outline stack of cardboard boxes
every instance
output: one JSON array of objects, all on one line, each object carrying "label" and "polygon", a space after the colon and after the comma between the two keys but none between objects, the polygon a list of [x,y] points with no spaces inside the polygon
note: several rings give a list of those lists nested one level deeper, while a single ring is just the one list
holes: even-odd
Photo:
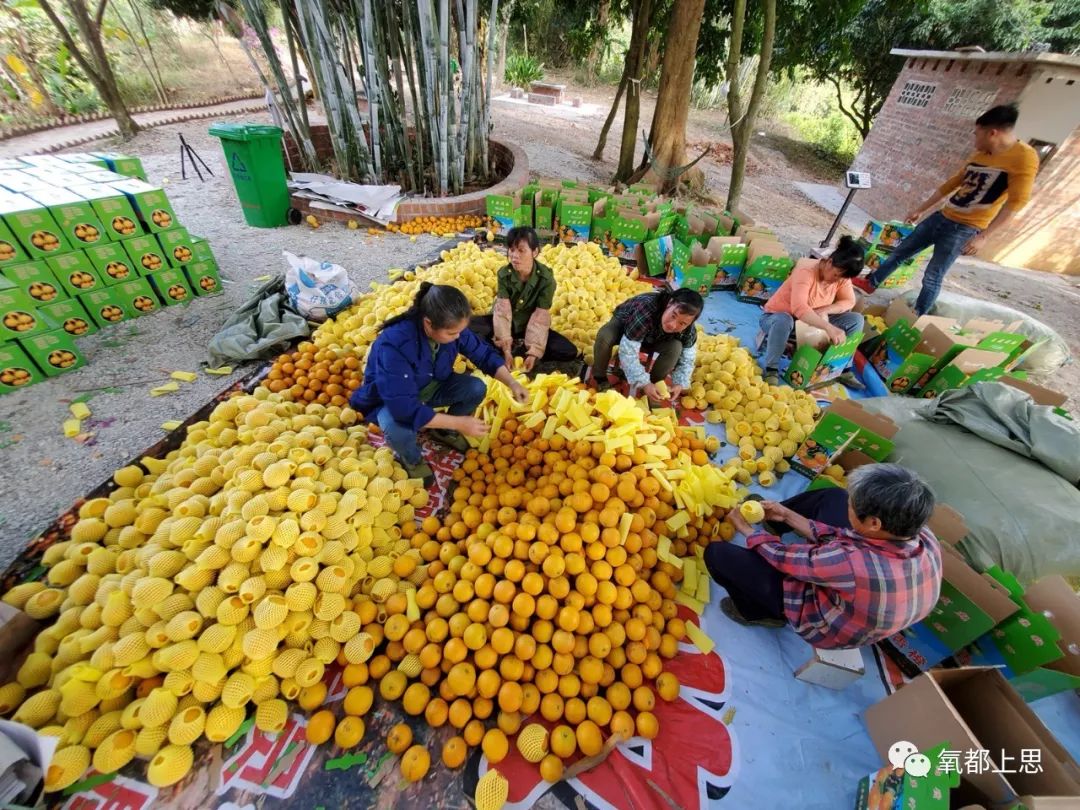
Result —
[{"label": "stack of cardboard boxes", "polygon": [[0,161],[0,394],[79,367],[86,362],[74,339],[117,322],[222,291],[214,254],[205,240],[191,235],[178,222],[164,191],[147,183],[139,159],[105,153],[32,156]]},{"label": "stack of cardboard boxes", "polygon": [[1000,380],[1011,383],[1018,383],[1040,403],[1058,407],[1066,401],[1064,395],[1026,383],[1021,368],[1025,360],[1043,342],[1031,339],[1020,333],[1021,321],[1006,323],[998,320],[972,319],[962,323],[955,319],[929,315],[919,316],[899,297],[887,307],[869,306],[862,309],[863,314],[882,316],[887,328],[880,335],[868,324],[866,346],[869,363],[880,376],[891,393],[932,399],[946,391],[985,381]]},{"label": "stack of cardboard boxes", "polygon": [[[868,271],[876,270],[902,240],[914,230],[914,226],[903,222],[869,220],[865,226],[858,242],[865,252],[865,266]],[[882,289],[901,289],[906,288],[917,272],[919,268],[923,266],[933,250],[929,248],[912,258],[906,261],[881,284]]]},{"label": "stack of cardboard boxes", "polygon": [[760,304],[767,300],[789,274],[793,263],[786,250],[769,229],[756,226],[742,214],[721,213],[689,204],[677,204],[656,194],[649,185],[633,185],[620,193],[613,189],[566,181],[534,181],[511,195],[488,195],[486,202],[487,215],[495,222],[496,230],[503,233],[516,226],[535,226],[542,241],[593,242],[602,245],[608,254],[637,264],[643,274],[664,279],[673,289],[690,288],[706,294],[714,290],[736,291],[739,300]]}]

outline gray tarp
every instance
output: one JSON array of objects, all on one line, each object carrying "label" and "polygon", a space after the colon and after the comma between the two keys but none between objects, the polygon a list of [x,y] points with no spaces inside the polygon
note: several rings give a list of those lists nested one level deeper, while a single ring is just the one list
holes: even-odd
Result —
[{"label": "gray tarp", "polygon": [[[929,482],[938,499],[961,511],[970,532],[960,546],[980,571],[996,563],[1014,573],[1023,584],[1052,573],[1080,576],[1080,489],[1027,454],[1006,449],[954,422],[940,423],[921,415],[928,403],[905,397],[869,398],[861,402],[868,410],[891,417],[900,427],[891,459],[919,472]],[[991,433],[1015,447],[1036,447],[1039,456],[1059,460],[1072,456],[1074,464],[1080,450],[1077,428],[1058,416],[1046,416],[1049,408],[1029,405],[1029,414],[1037,412],[1036,421],[1054,419],[1068,427],[1056,432],[1047,425],[1033,427],[1013,401],[1013,388],[996,383],[985,383],[971,388],[1006,389],[1008,393],[981,392],[966,405],[956,401],[947,406],[951,414],[968,421],[976,431]],[[998,420],[993,414],[1000,409],[1004,415]],[[932,406],[936,414],[944,415],[940,407]]]},{"label": "gray tarp", "polygon": [[305,319],[289,307],[287,297],[284,291],[284,278],[279,276],[261,287],[225,324],[209,342],[210,364],[218,367],[228,362],[271,358],[286,345],[296,338],[309,336],[312,329]]}]

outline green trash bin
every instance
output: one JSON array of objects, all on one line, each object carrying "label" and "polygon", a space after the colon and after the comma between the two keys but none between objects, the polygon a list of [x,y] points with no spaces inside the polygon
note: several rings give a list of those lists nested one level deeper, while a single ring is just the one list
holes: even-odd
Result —
[{"label": "green trash bin", "polygon": [[281,142],[283,131],[280,127],[258,124],[217,123],[210,126],[209,133],[221,139],[225,157],[247,224],[254,227],[271,228],[287,224],[290,205]]}]

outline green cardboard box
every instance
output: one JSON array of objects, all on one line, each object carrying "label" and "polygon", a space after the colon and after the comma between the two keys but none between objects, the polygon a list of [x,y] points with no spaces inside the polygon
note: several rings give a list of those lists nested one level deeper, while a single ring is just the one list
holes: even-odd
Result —
[{"label": "green cardboard box", "polygon": [[950,359],[947,365],[938,370],[919,391],[919,396],[929,399],[939,395],[945,391],[960,387],[974,374],[982,370],[993,369],[1002,365],[1008,358],[1007,353],[975,348],[965,348]]},{"label": "green cardboard box", "polygon": [[914,278],[918,271],[919,265],[914,262],[909,262],[904,264],[891,274],[879,285],[881,289],[902,289],[907,287]]},{"label": "green cardboard box", "polygon": [[103,328],[119,322],[125,320],[128,316],[122,305],[120,298],[113,293],[119,288],[115,286],[96,290],[76,297],[83,305],[88,314],[99,328]]},{"label": "green cardboard box", "polygon": [[103,161],[110,170],[116,173],[146,182],[146,174],[140,160],[135,157],[109,152],[99,152],[90,154],[91,158]]},{"label": "green cardboard box", "polygon": [[738,237],[722,236],[713,236],[706,247],[713,262],[716,266],[716,272],[713,283],[713,290],[735,290],[738,285],[738,281],[745,266],[748,249],[748,245],[742,243]]},{"label": "green cardboard box", "polygon": [[190,302],[195,297],[187,277],[182,269],[165,269],[148,275],[147,277],[162,303],[169,306]]},{"label": "green cardboard box", "polygon": [[79,296],[40,307],[40,312],[74,338],[98,332],[98,326],[88,314],[83,304],[81,295]]},{"label": "green cardboard box", "polygon": [[539,230],[552,230],[554,206],[558,198],[558,192],[550,189],[536,190],[533,195],[534,227]]},{"label": "green cardboard box", "polygon": [[485,201],[486,215],[494,221],[496,231],[506,232],[517,224],[516,220],[518,212],[522,205],[522,191],[518,190],[513,195],[487,195]]},{"label": "green cardboard box", "polygon": [[103,224],[89,201],[85,200],[64,188],[49,188],[27,192],[27,196],[49,209],[54,219],[63,232],[69,244],[76,249],[101,243],[108,240]]},{"label": "green cardboard box", "polygon": [[0,270],[8,266],[29,261],[29,256],[18,240],[4,222],[0,219]]},{"label": "green cardboard box", "polygon": [[65,299],[69,296],[45,261],[36,261],[10,266],[3,270],[3,276],[24,291],[33,301],[35,306],[41,306]]},{"label": "green cardboard box", "polygon": [[0,277],[0,342],[33,335],[55,327],[40,312],[35,303],[26,292],[7,279]]},{"label": "green cardboard box", "polygon": [[902,394],[919,390],[959,354],[972,345],[973,340],[965,336],[945,331],[937,324],[925,322],[926,318],[920,318],[915,323],[923,323],[923,329],[908,325],[906,320],[901,320],[887,329],[878,352],[874,353],[874,367],[880,373],[893,369],[895,358],[903,357],[889,376],[882,376],[891,393]]},{"label": "green cardboard box", "polygon": [[187,276],[192,290],[196,296],[209,296],[223,292],[221,280],[216,265],[212,262],[195,262],[185,266],[184,271]]},{"label": "green cardboard box", "polygon": [[613,232],[615,217],[615,205],[612,196],[598,198],[592,205],[590,231],[590,240],[604,247],[609,253],[614,255],[614,246],[615,242]]},{"label": "green cardboard box", "polygon": [[88,183],[84,185],[72,186],[71,191],[89,202],[99,217],[109,238],[113,241],[120,241],[139,236],[144,233],[137,214],[126,196],[121,192],[107,185],[96,183]]},{"label": "green cardboard box", "polygon": [[810,344],[797,347],[784,378],[792,387],[801,389],[820,384],[840,376],[849,365],[862,339],[862,332],[849,336],[842,344],[830,345],[823,353]]},{"label": "green cardboard box", "polygon": [[88,248],[84,251],[92,265],[106,286],[117,284],[136,279],[141,275],[138,269],[139,265],[128,255],[122,243],[108,242],[103,244]]},{"label": "green cardboard box", "polygon": [[[696,242],[688,248],[676,241],[675,260],[669,269],[666,277],[668,286],[672,289],[692,289],[705,296],[711,292],[717,270],[717,266],[708,251]],[[679,254],[681,246],[683,253]]]},{"label": "green cardboard box", "polygon": [[157,239],[169,264],[173,267],[179,267],[190,262],[194,259],[193,241],[185,228],[179,227],[157,233]]},{"label": "green cardboard box", "polygon": [[20,339],[19,343],[27,354],[32,358],[40,370],[48,377],[53,377],[76,369],[86,364],[86,357],[77,347],[74,338],[64,330],[59,329]]},{"label": "green cardboard box", "polygon": [[590,236],[593,207],[584,200],[576,202],[572,200],[560,198],[556,206],[556,215],[554,224],[561,240],[568,242],[589,242]]},{"label": "green cardboard box", "polygon": [[644,215],[631,213],[625,211],[617,215],[612,225],[612,234],[615,249],[613,255],[630,257],[635,255],[637,246],[646,240],[648,232],[648,221]]},{"label": "green cardboard box", "polygon": [[669,274],[676,266],[681,267],[690,260],[690,249],[672,236],[664,236],[659,238],[646,241],[640,244],[637,249],[636,255],[639,271],[644,270],[649,276],[667,278]]},{"label": "green cardboard box", "polygon": [[143,275],[163,269],[169,266],[165,253],[157,239],[153,234],[126,240],[123,244],[124,249],[132,261],[136,269]]},{"label": "green cardboard box", "polygon": [[193,255],[192,260],[197,262],[202,261],[216,262],[211,248],[207,240],[203,239],[202,237],[192,236],[192,249]]},{"label": "green cardboard box", "polygon": [[784,250],[780,245],[771,243],[766,243],[750,245],[747,254],[747,261],[740,276],[736,291],[737,300],[748,303],[764,304],[780,287],[790,274],[794,263],[789,257],[774,255],[768,251]]},{"label": "green cardboard box", "polygon": [[[37,187],[41,184],[36,178],[20,170],[12,170],[0,171],[0,189],[10,194],[21,194],[26,191]],[[24,166],[21,168],[28,168]]]},{"label": "green cardboard box", "polygon": [[0,198],[0,216],[14,236],[18,239],[28,256],[32,258],[44,258],[62,253],[71,249],[60,228],[48,210],[33,200],[23,195],[12,195]]},{"label": "green cardboard box", "polygon": [[161,304],[148,281],[144,277],[109,288],[115,297],[118,304],[123,307],[124,311],[128,318],[136,318],[153,312],[161,308]]},{"label": "green cardboard box", "polygon": [[47,260],[49,267],[65,290],[72,296],[84,293],[105,286],[90,260],[84,252],[80,250],[54,257]]},{"label": "green cardboard box", "polygon": [[793,469],[812,479],[828,467],[834,457],[849,449],[858,450],[875,461],[883,461],[892,452],[894,445],[891,440],[898,430],[897,424],[885,416],[871,413],[852,400],[836,400],[824,413],[790,462]]},{"label": "green cardboard box", "polygon": [[[959,767],[944,772],[938,768],[942,752],[951,749],[949,741],[943,741],[933,747],[920,751],[930,763],[930,770],[925,776],[917,777],[900,768],[894,768],[891,763],[862,778],[858,785],[854,810],[875,810],[879,808],[911,810],[950,810],[950,791],[960,786],[961,776]],[[883,796],[886,802],[882,803]]]},{"label": "green cardboard box", "polygon": [[113,188],[124,193],[135,209],[148,233],[155,233],[178,226],[178,220],[164,191],[137,178],[124,181],[112,183]]},{"label": "green cardboard box", "polygon": [[78,169],[81,169],[88,166],[100,169],[108,169],[109,165],[104,158],[92,154],[84,153],[74,153],[58,156],[66,162],[73,165]]},{"label": "green cardboard box", "polygon": [[0,343],[0,395],[22,388],[45,379],[44,375],[17,342],[10,341],[5,343]]}]

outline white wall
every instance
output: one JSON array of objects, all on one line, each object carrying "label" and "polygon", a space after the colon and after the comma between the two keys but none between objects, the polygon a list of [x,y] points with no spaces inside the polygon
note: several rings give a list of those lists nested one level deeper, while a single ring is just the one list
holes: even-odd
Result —
[{"label": "white wall", "polygon": [[[1039,66],[1019,98],[1020,116],[1017,125],[1017,135],[1023,142],[1033,138],[1060,145],[1080,123],[1080,74],[1056,70],[1043,66]],[[1072,86],[1067,83],[1070,79],[1074,80]],[[1047,83],[1047,78],[1052,78],[1051,82]]]}]

